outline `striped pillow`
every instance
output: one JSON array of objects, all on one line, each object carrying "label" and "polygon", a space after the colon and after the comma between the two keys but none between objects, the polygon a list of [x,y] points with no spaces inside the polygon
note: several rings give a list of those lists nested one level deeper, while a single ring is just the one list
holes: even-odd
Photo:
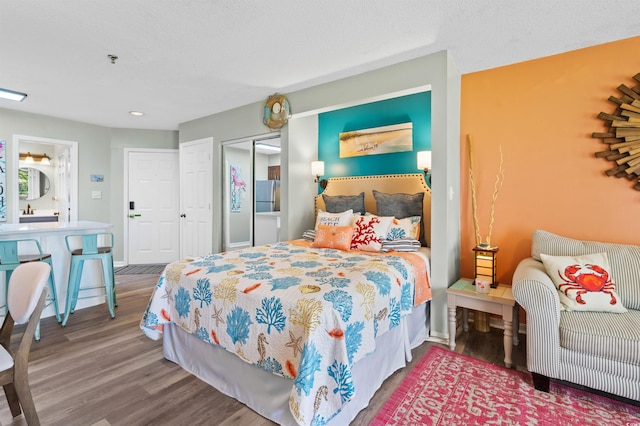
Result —
[{"label": "striped pillow", "polygon": [[313,242],[315,239],[316,234],[316,230],[312,229],[313,230],[308,230],[303,232],[302,237],[305,241]]},{"label": "striped pillow", "polygon": [[413,252],[418,251],[421,246],[420,240],[413,239],[398,239],[394,240],[382,240],[382,247],[381,251],[384,252],[394,251],[403,252]]}]

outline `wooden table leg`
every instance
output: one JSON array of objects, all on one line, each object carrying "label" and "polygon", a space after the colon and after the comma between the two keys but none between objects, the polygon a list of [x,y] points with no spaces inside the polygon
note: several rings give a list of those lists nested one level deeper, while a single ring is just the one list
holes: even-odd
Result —
[{"label": "wooden table leg", "polygon": [[516,346],[519,344],[519,307],[518,303],[514,303],[513,314],[513,320],[515,329],[513,335],[513,345]]},{"label": "wooden table leg", "polygon": [[468,332],[469,329],[468,320],[469,315],[468,308],[463,308],[463,313],[462,311],[463,317],[463,330],[464,332]]},{"label": "wooden table leg", "polygon": [[451,350],[454,350],[456,345],[455,341],[456,335],[456,307],[454,306],[448,308],[449,318],[449,346]]},{"label": "wooden table leg", "polygon": [[512,343],[513,339],[512,332],[512,322],[504,321],[504,347],[505,357],[504,361],[507,368],[510,368],[512,364]]}]

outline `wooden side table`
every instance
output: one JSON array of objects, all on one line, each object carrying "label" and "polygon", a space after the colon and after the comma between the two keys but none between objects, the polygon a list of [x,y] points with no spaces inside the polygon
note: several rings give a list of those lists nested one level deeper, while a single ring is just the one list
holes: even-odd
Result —
[{"label": "wooden side table", "polygon": [[505,356],[504,360],[506,367],[510,368],[512,364],[512,345],[518,345],[518,333],[513,334],[513,319],[519,324],[519,307],[514,298],[510,286],[499,284],[497,288],[492,288],[488,294],[481,294],[476,292],[473,280],[464,278],[459,280],[447,289],[447,295],[449,319],[449,346],[451,350],[455,350],[456,324],[456,310],[458,306],[463,308],[463,330],[468,331],[467,317],[468,319],[467,308],[491,314],[501,315],[504,323],[504,350]]}]

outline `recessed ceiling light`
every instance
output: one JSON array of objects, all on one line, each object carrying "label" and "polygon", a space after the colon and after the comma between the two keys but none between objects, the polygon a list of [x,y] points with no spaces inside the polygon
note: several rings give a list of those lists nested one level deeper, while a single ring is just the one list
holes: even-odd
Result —
[{"label": "recessed ceiling light", "polygon": [[4,89],[0,88],[0,98],[6,99],[9,100],[21,102],[22,101],[27,97],[27,94],[6,89]]},{"label": "recessed ceiling light", "polygon": [[143,116],[144,114],[143,112],[137,111],[130,111],[129,114],[133,116]]}]

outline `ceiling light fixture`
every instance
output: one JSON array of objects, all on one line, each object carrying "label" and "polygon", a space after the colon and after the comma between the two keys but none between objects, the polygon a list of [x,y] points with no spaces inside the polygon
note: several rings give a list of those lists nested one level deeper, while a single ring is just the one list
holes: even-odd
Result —
[{"label": "ceiling light fixture", "polygon": [[42,154],[32,154],[29,152],[25,153],[20,151],[19,156],[19,160],[23,161],[26,163],[33,164],[37,162],[42,165],[50,165],[51,163],[50,161],[51,159],[46,153]]},{"label": "ceiling light fixture", "polygon": [[144,113],[139,111],[130,111],[129,114],[133,116],[144,116]]},{"label": "ceiling light fixture", "polygon": [[6,89],[4,89],[0,88],[0,98],[1,98],[14,101],[21,102],[27,97],[27,94]]}]

